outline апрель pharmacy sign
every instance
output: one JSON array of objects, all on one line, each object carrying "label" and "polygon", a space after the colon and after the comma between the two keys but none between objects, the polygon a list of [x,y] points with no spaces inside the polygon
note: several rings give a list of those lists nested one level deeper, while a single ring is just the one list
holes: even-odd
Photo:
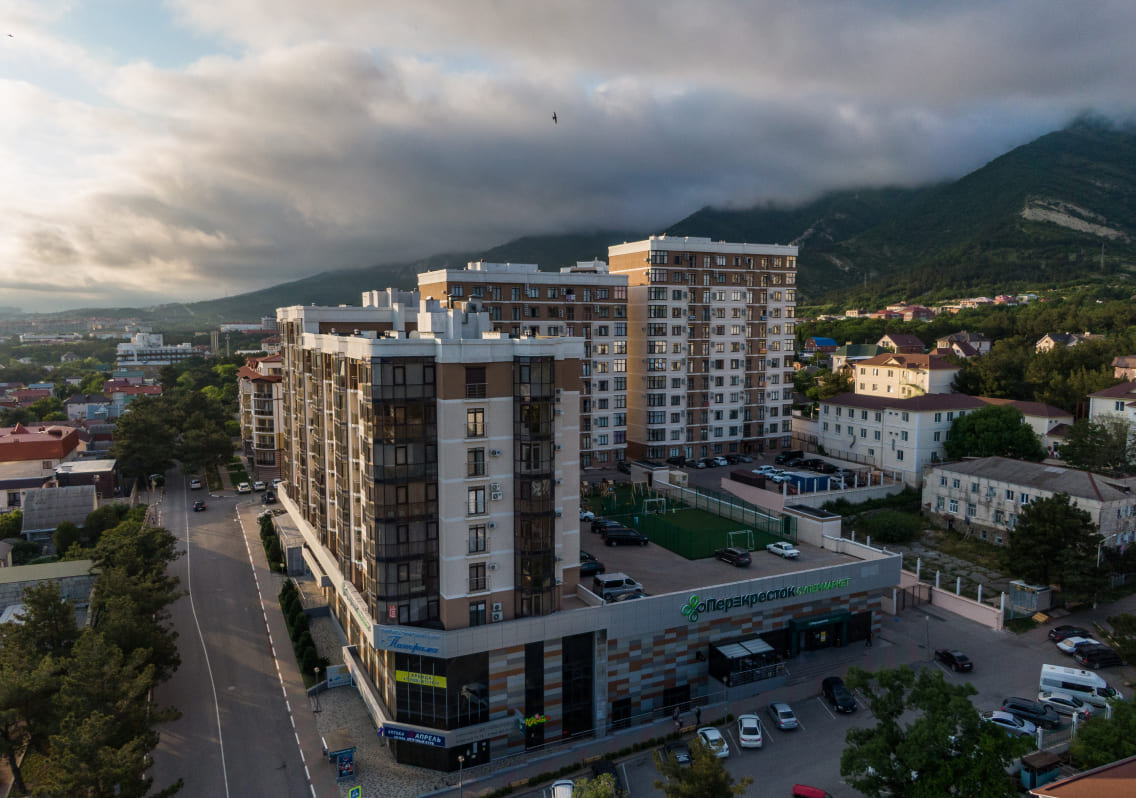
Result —
[{"label": "\u0430\u043f\u0440\u0435\u043b\u044c pharmacy sign", "polygon": [[692,595],[680,611],[691,622],[697,621],[702,613],[713,612],[726,612],[739,607],[753,607],[761,603],[844,588],[850,584],[851,578],[844,578],[797,586],[790,586],[769,590],[737,595],[726,598],[702,600],[697,594]]}]

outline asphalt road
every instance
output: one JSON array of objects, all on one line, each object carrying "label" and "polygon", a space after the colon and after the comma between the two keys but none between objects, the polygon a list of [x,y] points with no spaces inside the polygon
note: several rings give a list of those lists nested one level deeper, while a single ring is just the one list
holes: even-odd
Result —
[{"label": "asphalt road", "polygon": [[[228,798],[232,796],[312,796],[268,640],[262,605],[236,509],[250,501],[247,497],[211,497],[203,491],[189,491],[181,474],[169,473],[161,523],[179,539],[183,554],[171,568],[189,594],[174,604],[171,613],[182,663],[175,675],[156,690],[156,702],[180,708],[182,717],[160,728],[161,738],[151,773],[158,788],[184,777],[184,797]],[[192,502],[204,498],[208,506],[205,512],[191,512]],[[248,529],[249,545],[260,545],[255,529]],[[265,595],[266,601],[275,601],[275,595]]]}]

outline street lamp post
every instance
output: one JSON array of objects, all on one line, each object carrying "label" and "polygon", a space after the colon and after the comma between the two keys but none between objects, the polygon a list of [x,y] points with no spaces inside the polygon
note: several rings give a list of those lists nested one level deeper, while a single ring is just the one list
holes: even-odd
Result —
[{"label": "street lamp post", "polygon": [[929,626],[930,616],[925,614],[925,625],[926,647],[929,660],[934,658],[931,651],[931,646]]},{"label": "street lamp post", "polygon": [[463,777],[463,767],[465,759],[464,755],[458,755],[459,767],[459,798],[463,798],[464,794]]},{"label": "street lamp post", "polygon": [[1098,545],[1096,564],[1097,569],[1101,566],[1102,558],[1102,552],[1104,543],[1109,540],[1114,540],[1118,537],[1119,533],[1115,533],[1110,535],[1102,537]]}]

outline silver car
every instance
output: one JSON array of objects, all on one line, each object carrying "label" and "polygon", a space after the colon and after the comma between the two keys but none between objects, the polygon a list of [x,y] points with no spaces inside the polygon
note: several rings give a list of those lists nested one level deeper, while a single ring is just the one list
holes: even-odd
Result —
[{"label": "silver car", "polygon": [[777,728],[783,730],[796,729],[800,725],[792,709],[788,704],[781,702],[773,702],[768,707],[767,711],[772,721]]}]

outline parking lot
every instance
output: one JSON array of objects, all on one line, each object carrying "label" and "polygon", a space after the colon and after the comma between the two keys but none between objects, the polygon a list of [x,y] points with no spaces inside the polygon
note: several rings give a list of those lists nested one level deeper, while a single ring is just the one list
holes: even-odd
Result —
[{"label": "parking lot", "polygon": [[[755,782],[745,792],[746,797],[788,795],[794,782],[808,783],[828,790],[836,798],[851,798],[860,794],[842,781],[839,771],[845,736],[849,728],[872,725],[875,721],[858,695],[859,710],[851,714],[835,714],[820,695],[820,681],[827,675],[844,675],[853,664],[870,670],[907,664],[938,669],[949,683],[971,683],[978,691],[972,700],[978,710],[996,709],[1007,696],[1036,697],[1041,664],[1073,665],[1072,661],[1045,638],[1048,625],[1020,635],[990,630],[930,606],[907,611],[897,618],[886,617],[872,647],[858,645],[807,653],[791,661],[789,682],[782,688],[725,706],[703,707],[702,724],[733,714],[754,713],[762,718],[764,745],[762,749],[742,749],[737,742],[737,723],[720,726],[732,750],[724,765],[735,777],[752,776]],[[652,784],[657,777],[652,751],[645,751],[617,763],[632,798],[663,795]],[[974,662],[974,672],[959,674],[931,659],[934,648],[955,648],[966,652]],[[800,720],[800,728],[790,731],[773,729],[765,707],[774,700],[789,702]],[[1128,682],[1136,673],[1130,666],[1101,669],[1098,673],[1130,699],[1134,690]],[[1099,617],[1136,609],[1136,598],[1128,598],[1116,606],[1097,609]],[[683,717],[687,739],[693,736],[694,717],[689,713]],[[664,722],[653,732],[658,737],[674,728]],[[1071,620],[1084,625],[1091,620],[1080,614]],[[612,748],[623,747],[617,735],[612,737]],[[529,796],[547,795],[546,791],[532,791]],[[1063,618],[1050,625],[1071,621]]]}]

